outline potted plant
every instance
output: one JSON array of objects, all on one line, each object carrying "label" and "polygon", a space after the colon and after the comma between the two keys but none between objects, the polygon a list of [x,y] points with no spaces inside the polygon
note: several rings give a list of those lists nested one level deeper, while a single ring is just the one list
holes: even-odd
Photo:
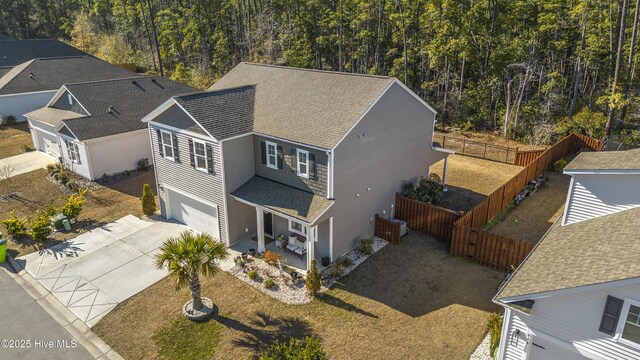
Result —
[{"label": "potted plant", "polygon": [[279,248],[283,248],[284,246],[284,236],[281,234],[277,236],[276,241],[276,246]]}]

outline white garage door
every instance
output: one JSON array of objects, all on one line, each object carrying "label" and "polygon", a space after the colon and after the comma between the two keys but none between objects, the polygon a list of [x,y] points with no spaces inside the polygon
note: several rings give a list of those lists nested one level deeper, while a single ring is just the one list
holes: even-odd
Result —
[{"label": "white garage door", "polygon": [[58,144],[55,142],[49,139],[45,138],[43,138],[44,148],[44,152],[56,158],[60,157],[60,153]]},{"label": "white garage door", "polygon": [[170,217],[200,232],[206,232],[212,235],[215,239],[220,239],[218,216],[218,210],[216,205],[206,203],[175,191],[167,189],[168,195],[168,206],[170,210]]},{"label": "white garage door", "polygon": [[50,134],[40,130],[32,126],[32,130],[35,140],[35,145],[38,150],[46,153],[56,158],[60,156],[59,146],[58,145],[56,136]]}]

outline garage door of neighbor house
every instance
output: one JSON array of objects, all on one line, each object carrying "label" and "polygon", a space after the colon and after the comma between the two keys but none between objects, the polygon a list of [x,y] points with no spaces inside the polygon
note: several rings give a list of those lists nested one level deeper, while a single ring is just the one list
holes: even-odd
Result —
[{"label": "garage door of neighbor house", "polygon": [[217,205],[208,203],[183,194],[173,190],[168,189],[168,199],[171,218],[183,223],[197,231],[210,233],[215,239],[220,239],[218,215],[218,209]]},{"label": "garage door of neighbor house", "polygon": [[56,158],[60,157],[60,150],[58,144],[54,141],[43,136],[44,152]]}]

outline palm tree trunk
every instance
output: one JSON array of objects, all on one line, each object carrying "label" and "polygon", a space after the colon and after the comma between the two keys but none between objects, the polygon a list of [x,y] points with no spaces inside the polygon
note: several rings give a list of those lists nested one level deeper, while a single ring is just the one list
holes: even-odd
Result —
[{"label": "palm tree trunk", "polygon": [[201,297],[201,285],[199,279],[198,273],[194,271],[191,275],[190,285],[189,288],[191,292],[193,303],[193,309],[198,310],[202,309],[203,305]]}]

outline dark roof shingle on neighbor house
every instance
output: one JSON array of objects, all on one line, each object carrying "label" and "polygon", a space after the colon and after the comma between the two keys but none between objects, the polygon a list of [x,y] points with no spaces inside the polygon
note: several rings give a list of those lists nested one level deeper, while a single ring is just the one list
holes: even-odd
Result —
[{"label": "dark roof shingle on neighbor house", "polygon": [[84,140],[118,134],[147,128],[147,124],[142,122],[141,119],[160,105],[172,97],[180,94],[193,93],[196,89],[159,76],[143,76],[129,78],[69,84],[64,85],[91,116],[62,121],[78,140]]},{"label": "dark roof shingle on neighbor house", "polygon": [[255,94],[253,131],[259,133],[273,136],[304,144],[330,149],[337,144],[369,108],[396,79],[392,77],[376,76],[304,69],[249,63],[240,63],[211,87],[208,91],[214,91],[245,86],[255,86]]},{"label": "dark roof shingle on neighbor house", "polygon": [[0,95],[52,90],[58,90],[64,83],[69,83],[130,77],[137,74],[123,69],[91,56],[73,56],[71,57],[56,57],[32,59],[13,68],[0,79]]},{"label": "dark roof shingle on neighbor house", "polygon": [[28,39],[24,40],[4,39],[0,39],[0,67],[12,67],[33,59],[39,58],[56,57],[79,56],[89,55],[88,54],[74,47],[56,39]]}]

